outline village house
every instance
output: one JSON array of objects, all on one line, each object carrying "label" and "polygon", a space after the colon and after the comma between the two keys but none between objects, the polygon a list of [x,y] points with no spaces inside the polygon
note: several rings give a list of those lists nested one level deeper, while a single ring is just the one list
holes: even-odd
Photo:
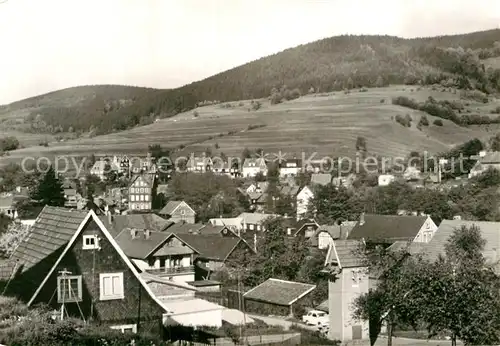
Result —
[{"label": "village house", "polygon": [[[17,264],[5,293],[17,295],[31,305],[43,303],[54,309],[63,311],[64,315],[83,319],[124,331],[128,330],[136,332],[140,329],[155,333],[161,333],[164,325],[177,324],[198,326],[205,325],[218,327],[222,325],[220,306],[194,298],[196,288],[187,284],[157,277],[147,273],[140,273],[93,211],[84,212],[45,206],[28,235],[15,250],[10,260]],[[199,306],[198,311],[192,306]]]},{"label": "village house", "polygon": [[212,170],[214,174],[222,175],[226,175],[233,178],[242,176],[241,175],[241,171],[240,171],[238,162],[236,159],[232,159],[231,162],[228,160],[223,160],[222,158],[218,157],[213,159],[212,158],[213,164]]},{"label": "village house", "polygon": [[365,339],[369,339],[369,327],[367,321],[358,321],[352,317],[352,305],[356,298],[364,294],[368,293],[370,286],[370,281],[366,259],[362,256],[362,250],[363,242],[356,240],[335,240],[329,249],[325,261],[325,273],[330,277],[329,281],[328,296],[329,323],[328,338],[332,340],[339,340],[342,342]]},{"label": "village house", "polygon": [[128,209],[132,211],[146,211],[152,209],[152,203],[154,195],[155,180],[155,176],[152,174],[139,174],[133,178],[129,187],[129,204]]},{"label": "village house", "polygon": [[292,218],[285,218],[284,220],[287,236],[291,236],[295,237],[300,236],[305,237],[303,238],[308,239],[314,235],[316,230],[319,226],[314,219],[302,219],[298,221]]},{"label": "village house", "polygon": [[311,185],[314,186],[326,186],[332,183],[332,175],[329,173],[315,173],[311,174]]},{"label": "village house", "polygon": [[243,177],[250,178],[250,177],[254,177],[258,174],[260,173],[264,176],[267,176],[268,170],[267,164],[264,158],[246,158],[243,163],[242,172]]},{"label": "village house", "polygon": [[302,170],[301,165],[301,161],[298,159],[288,159],[286,160],[281,160],[278,165],[280,176],[281,177],[293,177],[298,175]]},{"label": "village house", "polygon": [[152,231],[159,232],[164,231],[173,225],[174,223],[159,216],[153,213],[128,214],[124,215],[115,215],[111,213],[107,213],[106,215],[99,216],[101,220],[111,234],[115,237],[123,230],[128,228],[143,229],[148,229]]},{"label": "village house", "polygon": [[313,235],[310,239],[312,246],[317,247],[321,250],[327,249],[333,245],[333,240],[342,240],[346,239],[352,228],[356,225],[357,221],[346,221],[340,222],[334,225],[322,225],[318,227]]},{"label": "village house", "polygon": [[11,194],[6,195],[0,196],[0,213],[3,214],[8,217],[13,219],[17,219],[19,215],[18,214],[17,207],[16,205],[21,199]]},{"label": "village house", "polygon": [[169,201],[165,206],[159,213],[161,215],[167,218],[173,222],[183,222],[191,224],[195,224],[196,213],[186,202],[182,201]]},{"label": "village house", "polygon": [[124,174],[129,172],[130,165],[130,161],[128,157],[129,156],[123,155],[125,156],[120,156],[114,155],[112,161],[112,162],[117,169],[119,174]]},{"label": "village house", "polygon": [[196,157],[192,153],[186,165],[187,172],[198,173],[203,173],[213,171],[214,164],[213,163],[212,159],[204,154],[200,157]]},{"label": "village house", "polygon": [[387,186],[393,182],[395,181],[395,176],[390,174],[383,174],[378,176],[378,186]]},{"label": "village house", "polygon": [[[317,159],[315,160],[306,160],[304,164],[304,168],[305,172],[312,173],[312,175],[317,174],[323,174],[322,172],[329,169],[330,163],[328,159]],[[331,174],[330,177],[331,179]]]},{"label": "village house", "polygon": [[416,181],[421,179],[422,175],[422,173],[418,167],[412,166],[408,166],[403,173],[403,178],[407,181]]},{"label": "village house", "polygon": [[349,234],[347,239],[362,240],[372,244],[379,244],[390,245],[396,241],[419,242],[427,243],[431,240],[437,230],[437,226],[429,216],[388,215],[366,214],[362,213],[359,220]]},{"label": "village house", "polygon": [[128,167],[129,171],[128,172],[129,176],[140,175],[150,175],[155,176],[158,172],[158,168],[153,157],[148,153],[146,157],[136,157],[128,158]]},{"label": "village house", "polygon": [[288,281],[271,278],[249,290],[243,295],[245,311],[265,315],[292,316],[299,317],[303,311],[302,309],[295,310],[297,306],[310,306],[310,300],[308,296],[317,286],[299,282]]},{"label": "village house", "polygon": [[63,190],[65,201],[64,206],[68,208],[76,208],[78,204],[79,199],[83,198],[82,197],[74,188],[67,188]]},{"label": "village house", "polygon": [[440,224],[431,240],[421,248],[424,255],[430,260],[437,260],[440,255],[445,255],[445,247],[450,237],[456,229],[459,229],[463,226],[469,228],[474,227],[478,228],[485,243],[483,251],[483,256],[485,257],[487,264],[494,265],[496,271],[498,272],[498,261],[500,258],[500,247],[497,245],[500,244],[500,222],[478,221],[473,221],[456,219],[454,220],[443,220]]},{"label": "village house", "polygon": [[193,224],[187,223],[176,223],[165,229],[169,231],[168,232],[176,234],[191,234],[214,235],[218,235],[228,237],[239,237],[236,233],[227,226],[221,226],[213,225],[210,223],[205,225],[200,223]]},{"label": "village house", "polygon": [[222,234],[201,234],[179,233],[175,233],[176,236],[189,246],[196,251],[195,260],[196,280],[210,280],[213,274],[220,272],[225,269],[225,264],[229,261],[240,258],[246,254],[254,254],[253,250],[246,241],[239,237],[229,236],[225,236]]},{"label": "village house", "polygon": [[147,229],[125,228],[114,238],[124,252],[132,261],[141,272],[145,272],[169,279],[170,280],[182,282],[190,282],[195,280],[194,259],[197,253],[194,249],[170,232],[157,232]]},{"label": "village house", "polygon": [[243,232],[250,231],[265,231],[264,223],[268,220],[274,218],[278,217],[280,216],[275,214],[255,213],[248,213],[244,212],[237,217],[241,220],[241,229]]},{"label": "village house", "polygon": [[209,220],[209,224],[213,226],[222,227],[226,227],[233,232],[238,235],[240,235],[242,230],[243,225],[242,223],[242,219],[238,217],[234,218],[214,218]]},{"label": "village house", "polygon": [[491,152],[481,151],[477,157],[477,161],[470,171],[468,177],[471,178],[479,175],[485,172],[490,168],[500,170],[500,152]]},{"label": "village house", "polygon": [[296,207],[297,221],[305,217],[309,209],[310,203],[311,205],[311,201],[314,197],[314,194],[311,188],[307,186],[304,186],[297,195],[296,198]]},{"label": "village house", "polygon": [[342,186],[348,189],[352,188],[353,184],[356,179],[356,175],[354,174],[349,174],[345,176],[341,176],[333,177],[332,181],[332,185],[338,187]]},{"label": "village house", "polygon": [[120,168],[119,167],[115,162],[109,160],[109,159],[102,157],[94,163],[90,170],[90,174],[95,176],[99,178],[101,180],[105,180],[106,178],[106,174],[110,173],[111,172],[118,172]]}]

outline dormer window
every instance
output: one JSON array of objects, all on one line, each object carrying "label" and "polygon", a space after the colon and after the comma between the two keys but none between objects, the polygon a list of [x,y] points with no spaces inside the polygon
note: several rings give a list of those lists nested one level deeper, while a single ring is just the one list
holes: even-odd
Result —
[{"label": "dormer window", "polygon": [[99,247],[99,240],[97,236],[98,235],[84,235],[83,238],[83,244],[82,248],[83,250],[87,250],[98,249]]}]

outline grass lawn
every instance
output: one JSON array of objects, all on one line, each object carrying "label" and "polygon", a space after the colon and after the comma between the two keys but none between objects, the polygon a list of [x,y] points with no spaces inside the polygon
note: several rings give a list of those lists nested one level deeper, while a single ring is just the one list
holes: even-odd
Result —
[{"label": "grass lawn", "polygon": [[[49,147],[36,146],[17,150],[2,158],[0,162],[19,161],[28,156],[45,156],[52,158],[57,155],[86,156],[92,154],[110,155],[120,153],[132,155],[145,154],[149,144],[160,144],[165,147],[185,146],[181,153],[201,152],[208,148],[215,154],[222,152],[229,156],[239,156],[244,148],[259,148],[275,153],[281,150],[289,157],[306,155],[306,159],[316,151],[319,156],[353,156],[355,152],[355,143],[358,136],[366,137],[368,151],[372,154],[391,157],[405,156],[411,151],[441,152],[472,138],[490,138],[499,126],[484,126],[460,127],[443,119],[444,126],[440,127],[432,124],[435,118],[427,115],[430,125],[419,130],[416,125],[423,113],[391,104],[391,99],[396,96],[405,96],[421,101],[432,95],[436,99],[458,100],[460,94],[441,89],[421,88],[402,86],[392,86],[385,88],[376,88],[363,92],[354,89],[349,95],[343,92],[309,95],[277,105],[270,105],[269,100],[261,100],[263,106],[258,111],[250,110],[250,101],[234,101],[229,109],[218,105],[196,108],[198,116],[194,117],[194,111],[188,112],[147,125],[118,133],[57,143],[50,143]],[[489,114],[497,103],[484,105],[467,100],[469,107],[474,113]],[[404,127],[394,120],[395,116],[410,114],[413,120],[411,127]]]}]

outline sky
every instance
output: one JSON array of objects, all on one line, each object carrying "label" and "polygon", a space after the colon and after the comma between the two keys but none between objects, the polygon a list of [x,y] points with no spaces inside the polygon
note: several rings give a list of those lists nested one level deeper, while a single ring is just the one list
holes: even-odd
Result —
[{"label": "sky", "polygon": [[406,37],[430,36],[470,32],[500,27],[500,0],[247,0],[0,0],[0,105],[25,98],[68,87],[93,84],[118,84],[166,88],[178,87],[285,49],[324,38],[344,34],[385,34]]}]

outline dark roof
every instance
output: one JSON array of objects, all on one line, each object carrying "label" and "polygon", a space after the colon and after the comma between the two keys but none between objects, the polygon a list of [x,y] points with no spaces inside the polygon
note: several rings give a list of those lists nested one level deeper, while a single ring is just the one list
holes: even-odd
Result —
[{"label": "dark roof", "polygon": [[298,233],[304,226],[309,226],[313,225],[319,227],[315,220],[311,219],[302,219],[297,222],[295,227]]},{"label": "dark roof", "polygon": [[180,222],[182,223],[176,223],[172,225],[168,228],[168,232],[178,234],[190,234],[195,233],[195,234],[199,233],[200,230],[206,226],[204,224],[198,223],[193,224],[189,223],[184,223]]},{"label": "dark roof", "polygon": [[15,250],[11,257],[14,260],[18,260],[23,266],[23,272],[37,264],[62,247],[66,245],[76,232],[86,217],[88,212],[48,206],[45,206],[39,215],[35,223],[32,227],[28,235]]},{"label": "dark roof", "polygon": [[308,294],[316,288],[315,285],[297,282],[288,281],[270,278],[264,282],[248,291],[244,295],[245,299],[257,300],[278,305],[290,305],[299,299]]},{"label": "dark roof", "polygon": [[366,258],[362,251],[364,245],[362,241],[356,240],[334,240],[333,246],[329,248],[325,264],[328,266],[333,264],[344,268],[361,267],[366,267]]},{"label": "dark roof", "polygon": [[428,246],[428,244],[427,243],[419,242],[397,241],[387,248],[388,251],[398,252],[399,251],[405,250],[412,255],[421,253],[427,250]]},{"label": "dark roof", "polygon": [[235,235],[236,235],[234,232],[227,227],[225,226],[216,226],[209,224],[206,225],[198,231],[200,234],[205,235],[210,234],[221,235],[223,230],[225,229]]},{"label": "dark roof", "polygon": [[349,234],[348,239],[380,240],[393,242],[400,240],[413,240],[417,235],[419,231],[427,219],[427,216],[410,216],[386,215],[366,214],[364,217],[364,224],[357,223]]},{"label": "dark roof", "polygon": [[472,226],[478,227],[483,238],[486,242],[483,250],[483,254],[487,262],[492,263],[497,263],[500,259],[500,222],[475,221],[455,220],[443,220],[440,224],[429,243],[422,249],[431,261],[438,258],[439,255],[445,255],[445,246],[451,236],[455,230],[465,226],[469,228]]},{"label": "dark roof", "polygon": [[16,261],[8,259],[4,259],[6,260],[0,260],[0,281],[7,281],[14,276],[15,273],[20,269],[20,265]]},{"label": "dark roof", "polygon": [[115,238],[116,241],[125,254],[130,258],[143,259],[147,258],[152,252],[160,246],[167,240],[171,233],[165,232],[149,232],[149,236],[146,240],[145,234],[142,230],[138,232],[137,237],[133,239],[131,233],[132,229],[124,228]]},{"label": "dark roof", "polygon": [[317,305],[315,309],[321,311],[328,313],[329,313],[329,301],[328,299],[322,302],[318,305]]},{"label": "dark roof", "polygon": [[210,234],[206,235],[200,234],[176,233],[177,237],[183,241],[198,252],[200,257],[204,259],[210,259],[219,261],[223,261],[227,258],[242,239],[238,237],[223,237],[220,235]]},{"label": "dark roof", "polygon": [[148,229],[152,231],[156,231],[161,232],[168,228],[175,223],[168,221],[157,215],[152,213],[145,213],[143,214],[115,215],[113,215],[111,225],[107,215],[101,216],[99,217],[100,219],[111,234],[115,237],[123,230],[127,228]]},{"label": "dark roof", "polygon": [[181,201],[169,201],[165,206],[160,212],[160,214],[165,215],[171,215],[174,210],[183,202]]}]

